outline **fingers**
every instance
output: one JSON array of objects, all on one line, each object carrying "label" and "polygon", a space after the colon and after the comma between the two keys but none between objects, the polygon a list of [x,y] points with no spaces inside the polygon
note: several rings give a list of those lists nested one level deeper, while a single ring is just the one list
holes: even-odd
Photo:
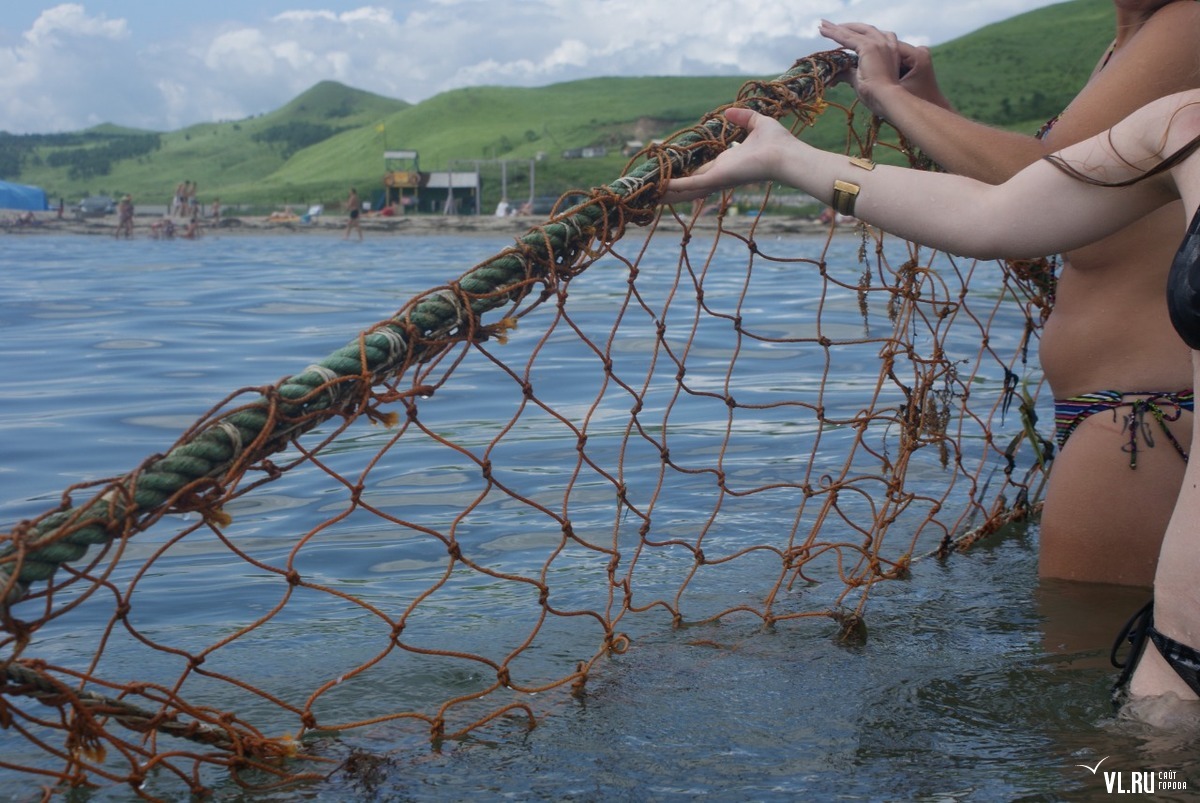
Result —
[{"label": "fingers", "polygon": [[683,178],[672,179],[668,184],[667,189],[660,202],[664,204],[675,204],[706,197],[713,193],[713,188],[702,185],[698,186],[698,177],[692,176]]},{"label": "fingers", "polygon": [[839,25],[823,20],[819,26],[819,33],[823,36],[833,41],[843,47],[854,49],[852,42],[853,37],[853,33],[844,26]]},{"label": "fingers", "polygon": [[755,128],[756,118],[762,116],[748,108],[740,107],[732,107],[724,111],[724,116],[733,124],[751,131]]},{"label": "fingers", "polygon": [[819,26],[819,32],[826,37],[849,49],[858,51],[861,46],[868,43],[884,43],[893,48],[905,49],[913,47],[899,40],[896,34],[865,23],[834,23],[827,20],[822,20]]},{"label": "fingers", "polygon": [[827,20],[822,20],[819,26],[819,31],[822,35],[849,49],[856,50],[858,44],[862,42],[863,38],[880,31],[872,26],[862,23],[834,23]]},{"label": "fingers", "polygon": [[924,70],[933,71],[933,66],[930,51],[928,47],[920,46],[914,46],[903,44],[901,51],[903,62],[910,70]]},{"label": "fingers", "polygon": [[[728,176],[712,176],[708,174],[716,169],[719,163],[726,165],[725,173],[729,172],[727,161],[732,154],[728,150],[716,159],[700,166],[689,176],[671,179],[668,184],[660,202],[669,204],[701,198],[728,188],[731,184]],[[729,122],[745,129],[749,134],[753,132],[760,121],[767,118],[747,108],[734,107],[725,110],[724,115]],[[732,184],[738,183],[735,179]]]},{"label": "fingers", "polygon": [[818,28],[824,36],[827,31],[841,35],[848,33],[857,34],[866,34],[874,32],[882,32],[874,26],[864,23],[853,22],[845,23],[835,23],[828,20],[822,19]]},{"label": "fingers", "polygon": [[668,182],[660,203],[667,204],[673,204],[705,198],[713,194],[728,189],[720,182],[715,182],[707,175],[713,166],[714,162],[709,162],[696,170],[691,175],[672,179]]},{"label": "fingers", "polygon": [[703,198],[713,193],[714,187],[707,183],[704,176],[713,167],[713,162],[707,162],[687,176],[670,179],[660,200],[661,204],[673,204]]}]

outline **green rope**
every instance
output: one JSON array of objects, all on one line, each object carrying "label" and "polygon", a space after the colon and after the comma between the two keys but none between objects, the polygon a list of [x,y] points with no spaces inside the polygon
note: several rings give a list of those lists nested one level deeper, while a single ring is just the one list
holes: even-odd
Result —
[{"label": "green rope", "polygon": [[[283,380],[272,393],[209,423],[189,440],[123,478],[90,504],[49,514],[34,525],[9,534],[0,555],[0,600],[0,615],[26,595],[32,583],[49,580],[59,566],[82,558],[91,546],[104,544],[125,530],[129,517],[153,513],[198,481],[214,478],[284,449],[291,440],[337,414],[349,412],[375,384],[401,374],[409,366],[428,361],[456,343],[485,335],[478,322],[484,313],[522,300],[535,284],[555,282],[561,269],[567,276],[585,269],[578,259],[599,236],[609,245],[620,237],[628,221],[643,225],[654,220],[664,179],[690,173],[746,134],[723,118],[724,107],[708,114],[698,125],[647,151],[651,156],[610,185],[592,191],[589,198],[522,236],[517,243],[463,275],[453,286],[418,298],[402,315],[361,336],[302,373]],[[853,54],[835,50],[801,59],[792,69],[774,81],[748,83],[735,103],[777,118],[804,109],[840,71],[855,64]]]}]

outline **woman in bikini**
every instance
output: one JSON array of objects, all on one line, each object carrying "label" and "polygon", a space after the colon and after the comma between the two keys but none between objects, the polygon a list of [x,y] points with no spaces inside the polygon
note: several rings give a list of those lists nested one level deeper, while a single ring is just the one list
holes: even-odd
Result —
[{"label": "woman in bikini", "polygon": [[[981,258],[1025,258],[1082,248],[1151,215],[1171,214],[1190,222],[1181,247],[1176,237],[1168,272],[1157,289],[1165,322],[1190,358],[1187,385],[1200,379],[1200,89],[1159,98],[1108,130],[1039,160],[996,186],[961,176],[850,162],[845,155],[824,152],[803,143],[776,121],[743,108],[725,112],[730,121],[749,130],[747,139],[689,177],[670,181],[663,202],[685,202],[746,183],[774,180],[809,193],[820,200],[897,235],[954,253]],[[1195,547],[1200,528],[1200,460],[1189,464],[1162,539],[1154,585],[1155,607],[1146,621],[1149,644],[1128,688],[1134,698],[1196,699],[1200,693],[1200,601],[1200,550]],[[1132,328],[1147,325],[1143,319],[1131,319]]]},{"label": "woman in bikini", "polygon": [[[1038,359],[1056,403],[1056,426],[1060,447],[1049,478],[1040,525],[1039,570],[1042,577],[1141,586],[1151,584],[1161,540],[1182,478],[1191,438],[1192,378],[1188,352],[1168,322],[1162,291],[1173,251],[1184,231],[1177,203],[1149,211],[1145,217],[1095,243],[1082,244],[1064,254],[1053,309],[1041,334]],[[990,128],[957,114],[938,89],[927,49],[909,45],[868,25],[822,23],[822,34],[859,55],[858,69],[849,77],[864,103],[948,171],[998,185],[1043,156],[1101,132],[1152,99],[1200,86],[1200,3],[1187,0],[1115,0],[1116,37],[1089,80],[1066,110],[1035,137]]]}]

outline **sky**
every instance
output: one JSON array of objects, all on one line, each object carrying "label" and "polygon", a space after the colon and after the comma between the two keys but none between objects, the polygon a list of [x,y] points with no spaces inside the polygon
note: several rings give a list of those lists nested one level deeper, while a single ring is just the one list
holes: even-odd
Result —
[{"label": "sky", "polygon": [[774,76],[787,70],[797,58],[836,46],[816,33],[820,19],[868,22],[918,45],[934,45],[1056,0],[596,0],[378,0],[370,4],[324,0],[91,0],[57,4],[24,0],[8,3],[0,21],[0,130],[15,134],[75,131],[105,122],[164,133],[198,123],[237,120],[275,110],[321,80],[334,80],[354,88],[414,103],[451,89],[478,85],[542,86],[591,76],[722,75]]}]

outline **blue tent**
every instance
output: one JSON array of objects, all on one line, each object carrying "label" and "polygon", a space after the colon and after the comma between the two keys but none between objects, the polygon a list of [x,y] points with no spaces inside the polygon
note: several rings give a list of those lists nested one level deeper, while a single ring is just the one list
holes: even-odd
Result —
[{"label": "blue tent", "polygon": [[49,208],[45,191],[39,187],[17,184],[4,181],[0,181],[0,209],[43,211]]}]

